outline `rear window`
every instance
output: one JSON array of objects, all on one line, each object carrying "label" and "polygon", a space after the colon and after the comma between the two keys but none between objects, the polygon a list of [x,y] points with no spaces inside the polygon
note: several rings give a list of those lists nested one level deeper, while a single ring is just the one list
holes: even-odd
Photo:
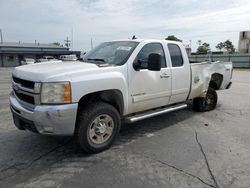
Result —
[{"label": "rear window", "polygon": [[168,47],[170,54],[172,65],[172,67],[178,67],[183,66],[183,59],[181,51],[178,45],[174,44],[168,44]]}]

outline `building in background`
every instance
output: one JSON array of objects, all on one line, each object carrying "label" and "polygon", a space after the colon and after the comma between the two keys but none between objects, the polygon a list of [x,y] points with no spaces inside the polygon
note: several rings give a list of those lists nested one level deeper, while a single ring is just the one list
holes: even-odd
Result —
[{"label": "building in background", "polygon": [[21,61],[22,61],[26,58],[39,59],[43,57],[44,56],[52,56],[59,59],[60,55],[65,55],[76,54],[79,58],[80,56],[80,51],[69,51],[69,48],[52,44],[29,43],[25,43],[17,42],[19,43],[13,42],[0,42],[0,67],[6,67],[17,66],[21,65]]},{"label": "building in background", "polygon": [[239,53],[250,53],[250,31],[241,31],[239,35],[239,48],[238,46]]}]

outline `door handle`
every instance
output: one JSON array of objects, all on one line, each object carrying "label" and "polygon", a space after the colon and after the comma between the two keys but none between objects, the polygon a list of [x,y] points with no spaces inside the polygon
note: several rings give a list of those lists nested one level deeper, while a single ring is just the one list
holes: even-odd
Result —
[{"label": "door handle", "polygon": [[171,76],[165,73],[164,72],[161,76],[160,74],[160,78],[169,78]]}]

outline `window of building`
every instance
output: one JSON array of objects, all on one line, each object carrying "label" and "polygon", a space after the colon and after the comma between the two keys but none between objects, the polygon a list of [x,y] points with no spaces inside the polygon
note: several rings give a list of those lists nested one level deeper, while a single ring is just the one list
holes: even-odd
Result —
[{"label": "window of building", "polygon": [[14,61],[14,56],[7,56],[7,61],[12,62]]},{"label": "window of building", "polygon": [[170,54],[172,65],[172,67],[179,67],[183,65],[183,57],[180,49],[178,45],[174,44],[168,44],[168,47]]},{"label": "window of building", "polygon": [[245,39],[245,32],[242,32],[242,39]]},{"label": "window of building", "polygon": [[161,57],[161,66],[162,68],[166,67],[166,62],[163,48],[161,44],[159,43],[148,43],[150,44],[146,44],[141,50],[138,54],[136,60],[136,61],[140,61],[141,65],[141,69],[146,69],[148,64],[148,58],[151,53],[156,53],[160,55]]}]

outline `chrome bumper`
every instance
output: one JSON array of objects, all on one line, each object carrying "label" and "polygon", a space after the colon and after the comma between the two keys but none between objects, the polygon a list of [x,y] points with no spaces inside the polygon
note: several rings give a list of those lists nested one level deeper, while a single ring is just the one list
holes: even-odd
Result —
[{"label": "chrome bumper", "polygon": [[41,134],[52,135],[73,135],[75,130],[75,126],[77,113],[78,103],[71,104],[59,105],[39,105],[32,109],[25,108],[25,106],[20,103],[12,92],[10,95],[10,106],[13,116],[14,122],[17,128],[24,130],[27,129]]}]

